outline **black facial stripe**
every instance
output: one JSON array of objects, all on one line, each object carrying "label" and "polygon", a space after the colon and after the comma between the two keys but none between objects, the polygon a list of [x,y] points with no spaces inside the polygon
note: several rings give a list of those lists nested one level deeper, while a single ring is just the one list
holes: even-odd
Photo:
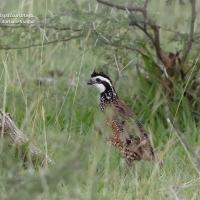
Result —
[{"label": "black facial stripe", "polygon": [[105,81],[101,81],[101,83],[105,86],[106,90],[104,91],[112,90],[112,88],[109,83]]}]

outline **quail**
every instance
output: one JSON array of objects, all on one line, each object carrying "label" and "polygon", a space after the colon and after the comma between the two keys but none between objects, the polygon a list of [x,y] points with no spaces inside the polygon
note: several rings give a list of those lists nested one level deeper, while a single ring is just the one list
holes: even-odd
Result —
[{"label": "quail", "polygon": [[99,90],[100,94],[100,109],[105,113],[106,125],[112,129],[112,133],[109,139],[112,145],[118,149],[128,165],[131,166],[134,161],[144,160],[148,160],[150,161],[155,159],[154,152],[149,137],[148,133],[132,111],[124,102],[120,100],[114,88],[111,80],[109,76],[108,76],[102,72],[98,72],[94,71],[91,76],[87,84],[95,86]]}]

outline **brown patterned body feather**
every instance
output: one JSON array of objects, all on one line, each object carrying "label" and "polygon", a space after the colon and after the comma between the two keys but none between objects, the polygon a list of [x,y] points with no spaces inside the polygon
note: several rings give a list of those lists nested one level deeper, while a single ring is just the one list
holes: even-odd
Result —
[{"label": "brown patterned body feather", "polygon": [[105,112],[107,116],[107,123],[112,129],[113,134],[112,135],[110,139],[112,145],[116,147],[121,153],[122,155],[125,159],[128,165],[130,165],[136,160],[153,160],[155,159],[153,149],[150,142],[149,136],[147,132],[144,128],[142,124],[137,120],[134,114],[124,103],[117,99],[115,101],[105,104]]}]

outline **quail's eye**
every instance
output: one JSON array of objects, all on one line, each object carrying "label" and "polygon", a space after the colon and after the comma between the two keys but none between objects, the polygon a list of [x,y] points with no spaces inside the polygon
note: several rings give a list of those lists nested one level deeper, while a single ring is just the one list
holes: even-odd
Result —
[{"label": "quail's eye", "polygon": [[96,80],[98,83],[101,82],[101,81],[98,77]]}]

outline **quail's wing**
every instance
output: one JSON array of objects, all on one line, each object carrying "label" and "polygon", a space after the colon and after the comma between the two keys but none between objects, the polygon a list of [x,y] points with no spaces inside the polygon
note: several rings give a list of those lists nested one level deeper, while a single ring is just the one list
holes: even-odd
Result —
[{"label": "quail's wing", "polygon": [[119,101],[114,104],[116,110],[119,115],[117,116],[117,120],[121,122],[123,131],[121,132],[122,134],[121,138],[123,138],[123,142],[125,140],[127,144],[130,151],[133,152],[137,153],[141,158],[146,160],[150,160],[154,159],[154,154],[153,149],[151,145],[148,132],[147,132],[142,124],[137,118],[135,114],[130,110],[130,108],[120,101]]},{"label": "quail's wing", "polygon": [[117,111],[117,112],[122,119],[123,119],[125,123],[126,121],[125,125],[128,130],[127,131],[131,133],[131,132],[133,133],[135,132],[140,134],[136,134],[136,135],[144,137],[148,137],[148,133],[147,132],[140,121],[138,120],[136,116],[131,110],[125,103],[121,101],[118,101],[114,103],[114,106]]},{"label": "quail's wing", "polygon": [[131,110],[124,102],[120,101],[116,101],[113,105],[114,105],[114,109],[116,110],[116,118],[120,121],[123,126],[124,133],[125,132],[129,134],[129,137],[131,137],[131,135],[137,136],[141,136],[140,132],[144,132],[145,131],[141,123],[137,120],[135,115]]},{"label": "quail's wing", "polygon": [[113,103],[114,107],[118,114],[119,114],[124,118],[126,119],[133,116],[133,114],[130,108],[123,102],[118,100],[119,101],[117,101]]}]

